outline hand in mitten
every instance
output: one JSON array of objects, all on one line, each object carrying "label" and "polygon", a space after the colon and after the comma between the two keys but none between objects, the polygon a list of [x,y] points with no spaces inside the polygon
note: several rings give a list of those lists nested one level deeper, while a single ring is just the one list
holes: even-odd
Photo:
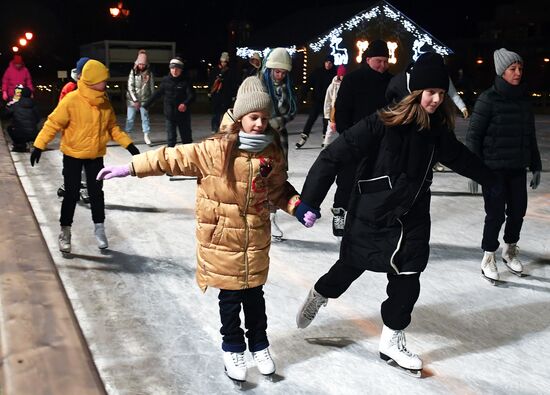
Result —
[{"label": "hand in mitten", "polygon": [[530,187],[534,190],[539,186],[541,177],[541,172],[539,171],[533,171],[532,174],[532,178],[530,183]]},{"label": "hand in mitten", "polygon": [[4,101],[8,101],[8,95],[6,91],[3,91],[2,96],[2,97]]},{"label": "hand in mitten", "polygon": [[132,156],[140,154],[140,152],[138,148],[132,143],[130,143],[126,148],[131,154]]},{"label": "hand in mitten", "polygon": [[317,219],[321,217],[320,211],[309,206],[309,205],[302,201],[298,206],[295,211],[295,215],[299,222],[308,228],[313,226]]},{"label": "hand in mitten", "polygon": [[477,194],[479,189],[479,184],[473,180],[469,180],[468,187],[469,185],[469,192],[472,194]]},{"label": "hand in mitten", "polygon": [[107,166],[100,170],[96,178],[98,181],[105,180],[118,177],[125,177],[130,175],[130,169],[129,165],[121,165],[119,166]]},{"label": "hand in mitten", "polygon": [[31,166],[34,167],[34,164],[39,162],[41,155],[42,151],[43,150],[35,147],[32,150],[30,157]]}]

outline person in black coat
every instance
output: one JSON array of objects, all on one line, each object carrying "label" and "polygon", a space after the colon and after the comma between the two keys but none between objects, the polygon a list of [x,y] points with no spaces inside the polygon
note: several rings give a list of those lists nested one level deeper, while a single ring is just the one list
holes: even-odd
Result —
[{"label": "person in black coat", "polygon": [[19,100],[10,105],[5,108],[5,117],[13,119],[11,125],[7,127],[7,131],[13,143],[12,152],[28,152],[27,143],[34,141],[38,133],[37,125],[40,121],[40,117],[37,110],[34,102],[31,97],[32,91],[26,87],[17,87],[21,91]]},{"label": "person in black coat", "polygon": [[[348,129],[364,117],[373,113],[387,104],[385,93],[392,76],[388,71],[389,65],[389,52],[386,41],[374,40],[364,52],[365,64],[359,69],[347,74],[340,87],[335,104],[335,119],[337,132],[341,133]],[[352,190],[354,176],[357,164],[351,162],[347,167],[342,169],[336,179],[337,189],[334,197],[333,210],[333,235],[342,236],[345,215]]]},{"label": "person in black coat", "polygon": [[143,105],[144,108],[149,109],[153,102],[164,94],[164,114],[166,119],[167,145],[174,148],[177,142],[177,130],[179,130],[182,144],[192,143],[191,114],[189,106],[195,99],[195,92],[191,83],[183,74],[184,63],[181,58],[176,57],[169,62],[169,74],[163,78],[159,87],[147,101]]},{"label": "person in black coat", "polygon": [[[517,244],[527,207],[526,167],[532,172],[531,188],[535,189],[539,186],[542,166],[536,136],[534,117],[524,86],[521,82],[523,71],[523,59],[516,53],[502,48],[494,52],[496,75],[494,85],[479,96],[474,108],[466,138],[467,146],[490,168],[500,175],[498,188],[503,189],[504,193],[496,196],[489,188],[483,188],[486,215],[481,246],[484,252],[481,264],[482,273],[494,284],[499,278],[495,257],[495,252],[499,246],[498,236],[503,223],[506,222],[503,239],[504,243],[502,257],[508,269],[514,274],[521,275],[523,267],[518,257],[518,249]],[[477,184],[470,182],[471,193],[477,193]]]},{"label": "person in black coat", "polygon": [[334,56],[328,55],[325,59],[323,65],[315,70],[310,77],[308,83],[304,87],[305,91],[303,97],[307,97],[308,90],[313,89],[313,99],[311,109],[302,133],[300,141],[296,143],[296,148],[299,149],[304,145],[309,137],[313,126],[319,115],[322,115],[322,126],[323,142],[328,124],[328,119],[325,119],[323,115],[325,98],[327,89],[336,75],[336,69],[334,66]]},{"label": "person in black coat", "polygon": [[295,215],[300,220],[308,210],[319,217],[319,208],[339,170],[351,162],[360,162],[346,219],[339,260],[317,281],[297,315],[297,324],[300,329],[309,325],[322,305],[326,305],[328,298],[338,298],[366,270],[387,273],[388,284],[387,289],[388,298],[382,303],[381,312],[384,324],[379,348],[381,357],[386,360],[393,360],[403,368],[419,374],[422,367],[422,359],[407,350],[404,333],[411,320],[411,314],[420,292],[420,274],[426,268],[429,256],[431,179],[433,163],[440,161],[460,174],[484,184],[493,182],[493,173],[454,136],[454,114],[450,100],[446,95],[449,79],[441,57],[437,56],[415,66],[410,80],[411,94],[398,103],[362,119],[342,134],[320,154],[307,176],[301,195],[301,204]]},{"label": "person in black coat", "polygon": [[230,59],[228,52],[223,52],[220,57],[218,65],[211,72],[209,76],[209,97],[211,101],[212,110],[211,127],[212,134],[218,131],[223,116],[228,109],[231,108],[236,96],[240,81],[236,72],[229,64]]}]

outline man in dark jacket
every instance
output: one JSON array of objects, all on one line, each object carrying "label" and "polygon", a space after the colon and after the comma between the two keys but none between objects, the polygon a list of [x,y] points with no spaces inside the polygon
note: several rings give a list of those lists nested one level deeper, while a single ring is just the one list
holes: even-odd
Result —
[{"label": "man in dark jacket", "polygon": [[[304,96],[307,97],[307,91],[313,88],[313,99],[311,109],[302,133],[300,141],[296,143],[296,148],[299,149],[305,144],[311,132],[312,127],[320,114],[323,115],[325,97],[327,89],[331,83],[336,74],[336,69],[334,66],[334,58],[331,54],[325,58],[323,66],[315,70],[310,77],[309,83],[304,86],[306,90]],[[326,132],[328,124],[328,119],[325,119],[322,115],[323,126],[322,133],[324,142],[324,136]]]},{"label": "man in dark jacket", "polygon": [[222,118],[226,111],[233,106],[232,104],[236,96],[240,81],[236,73],[230,66],[229,62],[230,60],[228,52],[223,52],[220,57],[219,64],[211,72],[209,79],[209,96],[211,100],[212,109],[211,130],[214,133],[218,131]]},{"label": "man in dark jacket", "polygon": [[157,98],[164,95],[164,113],[166,120],[167,144],[170,147],[175,147],[177,140],[177,128],[179,131],[182,144],[192,143],[191,116],[189,105],[195,100],[195,92],[190,82],[183,74],[183,69],[184,65],[181,58],[177,57],[170,61],[169,67],[170,73],[162,79],[160,86],[153,94],[143,105],[147,110]]},{"label": "man in dark jacket", "polygon": [[[389,52],[386,41],[374,40],[369,46],[364,54],[366,64],[359,69],[347,74],[340,87],[335,104],[335,118],[337,131],[341,134],[363,118],[373,113],[387,104],[385,93],[392,76],[388,71],[389,65]],[[334,198],[333,209],[333,232],[335,236],[343,236],[345,215],[350,197],[357,164],[351,164],[339,172],[336,180],[337,188]]]},{"label": "man in dark jacket", "polygon": [[26,87],[18,86],[15,91],[20,90],[20,96],[19,100],[6,107],[5,111],[6,117],[12,119],[12,124],[7,127],[7,131],[13,142],[12,152],[27,152],[27,143],[34,141],[38,133],[37,126],[40,118],[33,101],[31,97],[32,91]]}]

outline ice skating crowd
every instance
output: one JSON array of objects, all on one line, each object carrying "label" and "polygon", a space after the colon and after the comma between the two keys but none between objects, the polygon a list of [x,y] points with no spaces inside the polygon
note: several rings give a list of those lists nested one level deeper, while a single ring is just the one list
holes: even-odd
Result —
[{"label": "ice skating crowd", "polygon": [[[208,92],[212,107],[211,136],[193,143],[190,112],[196,94],[186,74],[184,59],[173,57],[156,90],[146,51],[139,51],[127,82],[127,118],[124,130],[117,124],[113,108],[105,91],[110,72],[100,61],[84,57],[78,60],[72,72],[73,81],[64,86],[57,105],[38,131],[40,117],[33,102],[34,84],[20,54],[14,56],[2,78],[2,116],[9,124],[7,131],[13,143],[12,151],[30,152],[31,166],[39,166],[42,154],[59,133],[63,164],[62,203],[60,217],[59,250],[67,255],[72,252],[71,227],[77,203],[86,186],[98,249],[108,249],[103,182],[114,178],[176,175],[196,176],[196,280],[203,293],[210,287],[218,288],[222,358],[227,376],[238,383],[248,379],[244,352],[248,348],[261,375],[273,375],[277,367],[271,355],[263,287],[268,278],[270,242],[284,238],[276,219],[282,210],[309,229],[321,217],[320,206],[335,181],[337,185],[332,207],[332,231],[341,241],[338,261],[315,282],[296,315],[297,328],[307,328],[330,299],[338,299],[365,270],[387,273],[387,298],[381,305],[382,328],[379,346],[379,357],[419,378],[423,368],[422,358],[408,349],[405,332],[420,294],[420,278],[429,261],[431,183],[434,171],[444,166],[469,179],[470,192],[476,193],[481,184],[485,212],[480,257],[482,277],[498,286],[497,252],[500,246],[499,235],[504,223],[501,255],[507,269],[520,277],[523,270],[517,247],[527,206],[527,181],[534,190],[539,186],[542,168],[533,115],[522,79],[524,61],[518,53],[502,48],[494,50],[494,81],[469,110],[454,88],[442,56],[425,51],[400,74],[390,75],[388,44],[380,39],[371,42],[358,69],[349,72],[344,65],[336,67],[330,54],[312,74],[303,93],[313,92],[311,109],[295,150],[307,144],[317,117],[322,116],[323,148],[308,173],[301,193],[288,182],[288,129],[299,107],[291,77],[292,59],[286,48],[274,48],[263,58],[255,52],[243,78],[231,68],[229,52],[223,52],[209,79]],[[148,108],[162,96],[167,144],[141,153],[130,136],[139,113],[145,143],[151,145]],[[129,151],[129,163],[115,165],[103,163],[108,143],[112,139]],[[469,122],[465,145],[454,136],[456,107]],[[239,316],[242,308],[244,315],[244,329]]]}]

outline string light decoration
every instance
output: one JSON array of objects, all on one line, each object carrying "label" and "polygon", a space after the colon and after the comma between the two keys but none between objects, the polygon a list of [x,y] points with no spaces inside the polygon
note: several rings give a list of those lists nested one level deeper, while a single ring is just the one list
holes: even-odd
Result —
[{"label": "string light decoration", "polygon": [[[262,50],[258,49],[252,49],[248,47],[238,47],[236,50],[236,55],[244,59],[249,59],[252,55],[253,53],[257,52],[262,54],[262,58],[265,58],[267,55],[272,49],[273,48],[267,47]],[[291,57],[297,52],[296,46],[294,44],[293,46],[285,48]]]}]

